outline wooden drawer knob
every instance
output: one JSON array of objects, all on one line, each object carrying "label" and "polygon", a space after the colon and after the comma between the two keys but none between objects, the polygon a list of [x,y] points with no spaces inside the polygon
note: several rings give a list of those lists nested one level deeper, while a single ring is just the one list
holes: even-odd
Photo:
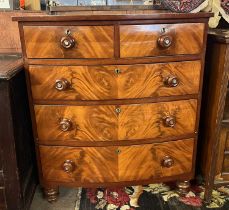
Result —
[{"label": "wooden drawer knob", "polygon": [[168,116],[164,118],[164,125],[167,127],[174,127],[176,123],[176,121],[175,117],[169,116]]},{"label": "wooden drawer knob", "polygon": [[59,126],[60,124],[60,129],[65,132],[68,131],[70,131],[72,128],[72,124],[71,120],[65,118],[61,120]]},{"label": "wooden drawer knob", "polygon": [[173,166],[174,165],[174,161],[172,157],[168,156],[165,156],[162,161],[161,164],[163,167],[169,168]]},{"label": "wooden drawer knob", "polygon": [[178,86],[179,82],[179,79],[175,76],[169,76],[164,79],[164,84],[169,87],[174,87]]},{"label": "wooden drawer knob", "polygon": [[61,46],[65,49],[72,49],[75,45],[75,40],[72,36],[68,35],[69,36],[65,36],[61,38]]},{"label": "wooden drawer knob", "polygon": [[172,45],[172,41],[173,41],[172,37],[168,35],[163,35],[158,38],[158,43],[160,47],[164,48],[168,48]]},{"label": "wooden drawer knob", "polygon": [[59,91],[63,91],[68,89],[70,87],[70,83],[65,79],[64,78],[56,80],[55,84],[55,88]]},{"label": "wooden drawer knob", "polygon": [[70,173],[74,171],[76,167],[74,162],[71,160],[65,160],[63,164],[63,168],[64,172],[69,173]]}]

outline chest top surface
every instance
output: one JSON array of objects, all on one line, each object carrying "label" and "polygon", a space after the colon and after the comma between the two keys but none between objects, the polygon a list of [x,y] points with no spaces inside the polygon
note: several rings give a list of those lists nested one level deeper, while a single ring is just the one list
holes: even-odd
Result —
[{"label": "chest top surface", "polygon": [[11,18],[15,21],[24,22],[31,22],[50,21],[54,22],[59,21],[67,21],[90,20],[95,21],[102,20],[142,20],[146,19],[150,20],[169,19],[167,20],[176,19],[197,19],[208,18],[212,16],[212,13],[201,12],[199,13],[176,13],[164,10],[128,10],[124,11],[113,10],[109,11],[78,11],[71,15],[48,15],[26,16],[19,16]]}]

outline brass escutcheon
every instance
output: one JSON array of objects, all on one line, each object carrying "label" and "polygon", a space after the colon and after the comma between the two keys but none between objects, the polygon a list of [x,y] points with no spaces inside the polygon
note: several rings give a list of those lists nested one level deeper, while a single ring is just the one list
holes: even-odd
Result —
[{"label": "brass escutcheon", "polygon": [[115,152],[116,154],[120,154],[121,152],[121,150],[120,149],[116,149]]},{"label": "brass escutcheon", "polygon": [[70,29],[66,29],[65,32],[66,35],[70,35],[71,34],[71,30]]},{"label": "brass escutcheon", "polygon": [[118,75],[121,74],[121,70],[117,68],[118,69],[113,70],[116,72],[114,73]]},{"label": "brass escutcheon", "polygon": [[122,113],[121,112],[121,107],[120,109],[119,107],[115,109],[115,112],[118,114]]}]

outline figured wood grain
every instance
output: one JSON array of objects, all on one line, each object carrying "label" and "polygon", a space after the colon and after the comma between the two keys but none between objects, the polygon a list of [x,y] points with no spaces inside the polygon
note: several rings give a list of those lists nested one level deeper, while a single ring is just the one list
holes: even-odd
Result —
[{"label": "figured wood grain", "polygon": [[[113,42],[114,36],[114,26],[23,26],[24,34],[24,38],[27,58],[112,58],[114,55],[114,46]],[[75,39],[76,45],[71,49],[64,49],[61,45],[61,39],[66,36],[66,30],[71,30],[71,36]]]},{"label": "figured wood grain", "polygon": [[[172,137],[188,134],[193,134],[195,130],[197,104],[197,100],[193,99],[189,100],[170,102],[146,104],[137,104],[116,106],[112,105],[88,106],[53,106],[35,105],[35,111],[37,126],[38,138],[41,142],[52,143],[53,140],[65,141],[105,141],[130,140]],[[63,132],[59,127],[59,123],[64,118],[71,120],[73,126],[70,131]],[[176,118],[176,124],[174,128],[164,126],[164,118],[167,116],[172,116]],[[121,111],[118,115],[115,108],[119,108]]]},{"label": "figured wood grain", "polygon": [[[192,162],[194,139],[188,139],[186,140],[181,140],[167,143],[157,144],[138,145],[114,147],[115,146],[105,147],[85,147],[81,148],[65,147],[58,147],[40,146],[41,161],[42,165],[43,178],[48,181],[55,181],[81,183],[95,183],[110,182],[146,180],[163,177],[179,175],[191,172],[192,168]],[[76,166],[72,173],[65,173],[62,167],[65,160],[71,160]],[[161,162],[166,155],[169,155],[174,161],[174,165],[170,168],[161,167]]]},{"label": "figured wood grain", "polygon": [[[203,45],[204,31],[204,23],[186,23],[182,24],[174,24],[142,25],[120,25],[120,55],[122,58],[129,57],[140,57],[155,56],[172,55],[193,54],[197,54],[201,53]],[[158,38],[162,35],[170,35],[172,38],[172,45],[168,48],[161,48],[158,44]],[[162,32],[164,27],[165,31],[166,32]]]},{"label": "figured wood grain", "polygon": [[[41,152],[37,152],[41,183],[44,188],[62,186],[87,186],[83,183],[88,183],[92,186],[97,187],[107,183],[117,185],[125,183],[130,186],[134,183],[143,184],[180,179],[188,180],[194,176],[196,141],[197,135],[199,102],[201,95],[202,71],[198,72],[200,59],[202,69],[204,56],[205,40],[201,35],[210,15],[205,13],[191,14],[178,14],[159,11],[155,14],[152,10],[152,14],[119,14],[105,15],[101,12],[94,15],[60,16],[53,16],[34,18],[18,18],[26,68],[30,65],[36,65],[36,74],[36,78],[30,75],[31,80],[27,80],[30,93],[30,83],[34,78],[33,85],[42,87],[42,95],[36,91],[40,99],[31,99],[31,108],[34,104],[36,118],[34,122],[34,130],[37,148]],[[154,51],[158,54],[141,55],[155,38],[146,27],[154,24],[156,28],[160,24],[169,25],[172,31],[166,31],[173,36],[178,34],[181,41],[176,49],[172,45],[170,50]],[[77,91],[66,96],[61,91],[61,96],[49,91],[52,85],[45,88],[41,85],[53,84],[51,74],[68,76],[68,74],[74,64],[74,74],[80,74],[80,83],[73,83],[79,85]],[[79,30],[86,45],[79,54],[75,48],[64,53],[56,43],[60,41],[59,34],[63,37],[66,26],[70,26],[72,30],[87,27],[87,33]],[[138,32],[147,36],[145,45],[140,36],[135,42],[141,41],[137,48],[139,57],[133,57],[136,49],[131,41],[128,50],[131,56],[120,58],[119,48],[124,46],[122,40],[120,45],[119,39],[124,30],[141,24],[144,31]],[[158,71],[162,76],[163,72],[156,69],[160,66],[154,63],[160,63],[161,68],[166,68],[166,72],[181,74],[182,79],[180,85],[172,91],[163,89],[159,84]],[[162,168],[160,158],[169,153],[174,159],[174,169]],[[128,65],[114,81],[108,68],[109,65]],[[165,128],[162,119],[167,114],[175,115],[177,123],[174,128]],[[73,124],[72,130],[66,132],[60,131],[59,122],[63,117],[72,120]],[[69,159],[75,161],[76,167],[73,173],[66,174],[63,170],[63,162]],[[90,30],[98,27],[105,29],[101,34]],[[92,71],[95,65],[102,66],[103,70],[101,77],[101,70]],[[30,29],[24,41],[24,29]],[[61,28],[61,32],[52,32],[53,28]],[[122,109],[118,115],[115,111],[116,107]],[[186,27],[188,32],[181,31],[186,25],[191,27]],[[143,66],[138,70],[132,65]],[[41,81],[37,76],[45,74]],[[155,74],[149,74],[151,67]],[[188,65],[185,61],[195,61]],[[42,66],[50,70],[49,74]],[[41,99],[44,95],[50,99]],[[185,75],[192,75],[188,80]],[[79,87],[81,95],[77,96]],[[77,34],[73,31],[73,35],[77,38]],[[186,38],[192,34],[191,40]],[[181,61],[183,63],[168,63]],[[187,139],[183,141],[176,141],[179,139]],[[121,25],[122,31],[118,33]],[[86,97],[95,99],[83,99]],[[81,65],[80,70],[76,69]],[[51,44],[54,39],[55,44]],[[30,46],[28,52],[28,42]],[[179,30],[175,30],[178,26]]]},{"label": "figured wood grain", "polygon": [[[136,139],[155,138],[177,136],[186,134],[190,134],[195,132],[196,117],[197,104],[197,100],[191,100],[183,101],[170,102],[151,104],[147,104],[141,105],[137,104],[131,105],[124,105],[120,106],[121,110],[118,120],[119,129],[118,130],[118,135],[119,139],[128,139],[126,140]],[[175,127],[171,128],[164,125],[164,120],[166,116],[171,116],[175,118],[176,122]]]},{"label": "figured wood grain", "polygon": [[[83,182],[107,182],[112,180],[114,181],[118,181],[117,171],[117,157],[115,154],[115,147],[86,147],[82,148],[64,147],[59,147],[39,146],[40,150],[42,169],[44,179],[55,181],[70,182],[76,182],[74,181]],[[65,160],[72,160],[76,166],[75,172],[67,174],[63,169],[63,164]]]},{"label": "figured wood grain", "polygon": [[[103,100],[114,99],[122,99],[141,98],[165,96],[172,96],[190,94],[197,94],[199,90],[200,75],[201,65],[200,61],[195,61],[191,62],[177,62],[165,64],[159,63],[160,64],[124,65],[96,66],[38,66],[30,65],[29,70],[33,99],[36,100]],[[55,81],[63,78],[68,81],[71,87],[63,91],[59,91],[55,89]],[[169,87],[164,84],[165,78],[171,76],[178,77],[179,83],[177,87]],[[119,69],[121,73],[115,73],[115,69]]]}]

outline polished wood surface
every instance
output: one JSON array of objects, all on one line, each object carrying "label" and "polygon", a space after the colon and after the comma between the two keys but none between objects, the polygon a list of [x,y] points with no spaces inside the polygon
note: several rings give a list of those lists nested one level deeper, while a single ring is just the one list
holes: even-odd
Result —
[{"label": "polished wood surface", "polygon": [[[30,97],[40,176],[40,181],[45,190],[45,195],[52,199],[49,195],[54,194],[56,199],[58,186],[87,187],[110,186],[141,184],[178,180],[181,187],[184,180],[189,180],[194,177],[198,128],[202,85],[207,25],[209,14],[205,13],[191,14],[181,14],[159,11],[141,15],[138,10],[134,14],[117,12],[112,11],[109,15],[105,12],[72,16],[51,16],[40,18],[13,18],[19,21],[19,26],[27,72],[27,80]],[[84,42],[77,41],[77,29]],[[77,55],[77,49],[82,53]]]},{"label": "polished wood surface", "polygon": [[[195,21],[193,20],[203,21],[207,22],[208,18],[214,16],[212,15],[214,14],[205,12],[195,13],[182,13],[178,14],[174,12],[168,11],[170,10],[150,10],[145,13],[147,14],[142,14],[142,12],[139,14],[130,14],[130,10],[125,14],[122,13],[122,11],[117,11],[111,15],[104,14],[104,11],[100,11],[99,14],[97,13],[93,15],[84,14],[74,15],[68,15],[48,16],[44,17],[40,16],[36,17],[31,16],[27,17],[13,17],[14,22],[15,21],[21,22],[23,21],[28,22],[32,22],[49,21],[54,22],[58,21],[60,22],[73,21],[84,20],[82,21],[91,20],[95,21],[114,20],[165,20],[167,21],[172,19],[173,20],[177,21],[181,20],[183,21],[188,20]],[[133,13],[137,13],[139,12],[135,12]]]},{"label": "polished wood surface", "polygon": [[201,121],[200,125],[200,139],[201,139],[199,147],[201,162],[200,168],[205,181],[206,190],[205,191],[205,201],[210,202],[212,194],[212,191],[217,183],[227,185],[229,180],[229,176],[226,176],[223,172],[223,167],[225,155],[225,148],[228,130],[228,118],[226,119],[229,107],[225,106],[227,98],[229,77],[228,76],[229,64],[228,60],[229,56],[229,47],[226,40],[228,39],[224,33],[209,33],[206,60],[206,68],[204,77],[205,79],[203,87],[204,87]]},{"label": "polished wood surface", "polygon": [[[143,104],[128,105],[114,106],[110,105],[106,106],[50,106],[36,105],[35,108],[38,136],[39,140],[52,143],[52,140],[75,141],[105,141],[128,140],[144,139],[151,138],[168,137],[194,133],[195,129],[197,102],[196,100],[187,100],[185,101],[181,101],[161,103]],[[68,119],[72,122],[72,126],[68,131],[63,131],[60,127],[61,119]],[[169,127],[165,125],[166,117],[173,117],[176,121],[174,127]]]},{"label": "polished wood surface", "polygon": [[[155,56],[172,55],[193,54],[197,54],[201,53],[203,45],[204,23],[187,23],[183,24],[179,24],[147,25],[126,25],[120,26],[120,57],[140,57]],[[169,36],[171,40],[171,45],[164,47],[160,46],[159,38],[163,38],[163,36]]]},{"label": "polished wood surface", "polygon": [[[32,26],[24,26],[24,37],[26,50],[26,54],[28,58],[112,58],[114,55],[114,51],[113,47],[114,45],[113,41],[114,37],[114,30],[113,26],[38,26],[40,27]],[[74,38],[75,42],[75,46],[70,49],[66,49],[61,46],[61,39],[66,36],[69,36],[65,33],[70,33],[70,36]]]},{"label": "polished wood surface", "polygon": [[[45,180],[66,182],[87,183],[94,182],[92,183],[114,182],[138,180],[148,180],[153,178],[178,175],[191,172],[194,140],[192,138],[187,140],[182,140],[168,143],[140,145],[127,146],[113,147],[115,146],[107,147],[85,147],[81,148],[63,147],[58,147],[40,146],[41,159],[43,176]],[[168,168],[161,166],[161,162],[165,156],[170,155],[174,161],[174,165]],[[70,172],[65,172],[63,166],[63,165],[66,160],[71,160],[75,168]]]},{"label": "polished wood surface", "polygon": [[[90,66],[30,66],[29,69],[33,99],[36,100],[97,100],[120,99],[143,98],[151,97],[184,95],[187,94],[197,94],[199,90],[200,75],[201,65],[200,61],[195,61],[191,62],[177,62],[165,64],[131,65]],[[64,89],[59,91],[56,87],[56,82],[59,80],[66,81],[68,86]],[[168,85],[166,81],[173,78],[177,78],[178,82],[177,86]]]}]

